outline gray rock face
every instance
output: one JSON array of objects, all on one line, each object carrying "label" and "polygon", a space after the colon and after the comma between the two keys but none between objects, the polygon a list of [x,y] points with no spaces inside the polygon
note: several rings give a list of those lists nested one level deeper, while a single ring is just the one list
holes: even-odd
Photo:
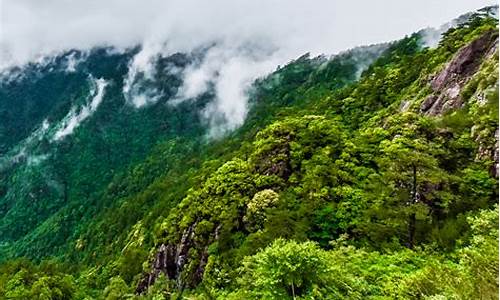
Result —
[{"label": "gray rock face", "polygon": [[464,99],[461,99],[460,93],[463,88],[471,78],[478,70],[480,65],[485,57],[492,55],[496,52],[498,40],[498,33],[493,31],[489,31],[459,50],[453,58],[430,82],[431,87],[434,92],[425,99],[421,105],[420,110],[424,114],[433,116],[440,115],[449,110],[460,108],[464,103]]},{"label": "gray rock face", "polygon": [[[136,292],[140,294],[146,291],[148,287],[152,285],[160,275],[163,272],[168,278],[177,280],[182,270],[186,263],[189,250],[192,246],[194,233],[193,231],[194,225],[192,225],[183,232],[181,239],[177,245],[169,244],[161,244],[156,253],[152,266],[152,271],[144,276],[137,287]],[[179,279],[177,283],[180,284]]]},{"label": "gray rock face", "polygon": [[[155,282],[162,273],[166,275],[168,279],[175,280],[178,289],[183,289],[185,285],[194,284],[201,282],[206,264],[208,260],[208,245],[219,237],[221,226],[217,226],[205,245],[201,245],[195,241],[195,234],[194,229],[197,224],[196,222],[184,230],[178,243],[161,244],[156,253],[152,265],[152,270],[148,273],[144,274],[136,289],[136,294],[142,294]],[[186,265],[193,260],[197,262],[192,276],[189,283],[182,278],[181,273]],[[190,256],[190,250],[194,248],[203,249],[196,257]]]}]

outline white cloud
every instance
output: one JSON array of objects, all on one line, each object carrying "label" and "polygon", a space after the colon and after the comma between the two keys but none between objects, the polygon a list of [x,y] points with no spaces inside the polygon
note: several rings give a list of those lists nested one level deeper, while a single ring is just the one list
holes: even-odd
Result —
[{"label": "white cloud", "polygon": [[158,91],[150,89],[143,91],[137,81],[152,81],[155,74],[154,63],[156,58],[162,49],[160,45],[155,43],[145,42],[142,46],[142,50],[137,54],[134,57],[129,65],[129,70],[124,82],[123,92],[127,101],[137,107],[140,107],[156,101],[159,96]]},{"label": "white cloud", "polygon": [[81,123],[95,112],[102,101],[104,94],[104,90],[108,83],[102,79],[92,79],[92,93],[91,91],[92,98],[90,102],[79,109],[78,111],[76,107],[73,107],[66,117],[64,118],[60,127],[55,133],[53,139],[54,141],[58,141],[71,134]]},{"label": "white cloud", "polygon": [[69,73],[75,72],[78,65],[79,64],[84,61],[87,56],[88,53],[82,53],[78,55],[77,54],[76,52],[73,52],[66,56],[66,72]]},{"label": "white cloud", "polygon": [[305,51],[318,52],[336,52],[353,46],[395,39],[407,33],[429,26],[438,26],[464,12],[497,2],[489,0],[430,0],[412,1],[390,0],[379,1],[301,0],[214,0],[210,1],[194,0],[93,0],[79,1],[57,0],[1,0],[0,34],[3,65],[26,62],[38,56],[71,48],[87,48],[100,45],[114,45],[118,47],[126,47],[150,40],[169,41],[171,49],[190,49],[195,45],[219,38],[225,38],[233,40],[266,39],[281,47],[286,47],[296,55]]},{"label": "white cloud", "polygon": [[[247,112],[247,90],[255,78],[270,71],[276,67],[280,60],[273,54],[271,55],[257,56],[245,55],[244,51],[228,55],[223,50],[222,58],[216,56],[208,59],[208,64],[215,65],[219,65],[215,69],[217,75],[213,81],[215,92],[215,100],[209,104],[202,115],[209,121],[210,129],[209,135],[213,137],[217,137],[222,135],[228,131],[235,129],[243,123]],[[190,80],[185,80],[185,85],[191,85]]]},{"label": "white cloud", "polygon": [[348,1],[330,0],[102,0],[71,1],[67,0],[0,0],[0,69],[38,60],[42,57],[73,48],[84,50],[97,46],[113,46],[120,49],[141,44],[142,48],[130,64],[123,91],[128,102],[138,107],[157,101],[161,93],[153,88],[143,89],[138,83],[154,80],[153,63],[159,55],[167,55],[177,52],[190,52],[201,47],[215,45],[198,65],[192,65],[183,74],[185,82],[178,95],[178,101],[195,97],[205,92],[211,85],[215,88],[216,100],[208,106],[203,115],[211,125],[212,134],[216,135],[240,125],[246,114],[245,91],[252,80],[271,71],[279,64],[283,64],[307,52],[332,54],[355,46],[377,43],[397,39],[407,34],[429,26],[436,27],[465,12],[496,3],[492,0],[424,0],[416,1],[394,0],[372,1],[352,0]]}]

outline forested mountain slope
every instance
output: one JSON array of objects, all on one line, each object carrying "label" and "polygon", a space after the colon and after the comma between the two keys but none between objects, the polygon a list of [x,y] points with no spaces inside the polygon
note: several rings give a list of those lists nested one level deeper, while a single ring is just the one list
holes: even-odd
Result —
[{"label": "forested mountain slope", "polygon": [[189,101],[177,101],[176,95],[182,83],[181,70],[199,62],[205,51],[157,58],[155,78],[139,77],[136,88],[157,98],[155,102],[137,106],[130,102],[126,82],[127,67],[138,48],[119,53],[101,48],[88,53],[73,51],[48,61],[4,74],[0,86],[0,118],[0,138],[0,295],[7,299],[130,299],[390,299],[498,299],[498,21],[488,13],[492,8],[472,14],[444,33],[437,47],[428,48],[424,42],[425,30],[392,43],[357,48],[330,58],[303,56],[254,83],[249,95],[250,109],[243,126],[216,139],[208,137],[207,123],[200,116],[215,96],[211,91]]}]

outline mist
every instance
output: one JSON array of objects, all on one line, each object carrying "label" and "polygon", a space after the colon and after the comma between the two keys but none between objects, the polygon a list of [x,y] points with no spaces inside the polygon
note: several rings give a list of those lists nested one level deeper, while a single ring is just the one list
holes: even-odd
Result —
[{"label": "mist", "polygon": [[170,50],[187,50],[210,41],[225,39],[235,44],[245,41],[258,41],[272,44],[285,50],[294,57],[304,52],[318,53],[334,53],[354,46],[392,40],[412,32],[429,26],[436,27],[465,12],[496,3],[490,0],[446,0],[400,1],[396,0],[374,1],[355,0],[351,1],[260,0],[248,1],[215,0],[211,1],[175,0],[166,1],[158,0],[96,0],[78,1],[56,0],[0,0],[0,37],[2,66],[25,63],[44,55],[73,48],[82,49],[107,45],[119,47],[128,47],[147,42],[151,45],[168,42]]},{"label": "mist", "polygon": [[97,79],[91,78],[91,90],[90,95],[92,95],[92,98],[89,103],[78,109],[75,107],[72,108],[59,127],[61,127],[54,133],[53,141],[57,141],[61,140],[68,135],[72,134],[75,129],[85,120],[93,114],[97,109],[103,99],[105,88],[108,84],[105,80],[101,79]]},{"label": "mist", "polygon": [[426,27],[438,27],[463,13],[497,3],[489,0],[432,0],[412,1],[390,0],[381,1],[277,0],[216,0],[208,1],[178,0],[105,0],[70,1],[66,0],[0,0],[0,71],[31,62],[35,62],[71,49],[87,50],[99,46],[110,46],[119,50],[141,45],[141,50],[132,60],[124,83],[123,92],[127,102],[138,108],[155,102],[162,96],[158,91],[137,88],[138,78],[149,80],[154,77],[154,63],[157,58],[179,52],[189,53],[201,47],[211,46],[201,62],[182,71],[184,83],[176,97],[177,103],[195,98],[213,87],[216,98],[201,114],[209,126],[211,136],[219,136],[241,125],[245,118],[247,110],[246,92],[253,80],[274,70],[277,65],[281,65],[309,51],[312,55],[325,54],[334,54],[352,47],[395,40]]}]

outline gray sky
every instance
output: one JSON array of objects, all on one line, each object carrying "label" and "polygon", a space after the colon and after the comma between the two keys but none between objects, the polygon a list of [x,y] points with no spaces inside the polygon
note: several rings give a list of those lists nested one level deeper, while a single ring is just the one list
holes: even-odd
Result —
[{"label": "gray sky", "polygon": [[490,0],[420,0],[416,1],[394,0],[368,1],[352,0],[343,1],[332,0],[136,0],[0,0],[0,17],[1,66],[10,63],[23,63],[40,55],[59,51],[70,48],[87,48],[99,45],[112,45],[123,47],[147,41],[160,40],[168,41],[173,49],[190,48],[207,40],[220,39],[235,40],[236,44],[243,40],[258,40],[282,49],[291,58],[307,51],[315,53],[333,53],[358,45],[393,40],[427,26],[437,26],[465,12],[496,3]]},{"label": "gray sky", "polygon": [[420,0],[416,1],[394,0],[222,0],[0,0],[0,72],[13,65],[19,65],[74,48],[85,50],[97,46],[113,46],[120,48],[143,44],[142,49],[130,63],[123,90],[124,97],[130,104],[139,107],[157,101],[161,95],[151,87],[145,92],[141,87],[141,80],[154,80],[154,61],[158,54],[165,55],[175,52],[187,51],[216,42],[216,46],[210,49],[201,64],[189,67],[182,72],[183,84],[177,96],[176,102],[188,101],[207,91],[210,85],[214,86],[216,97],[202,113],[210,129],[209,136],[219,136],[241,125],[248,112],[246,90],[255,79],[307,52],[314,54],[334,54],[352,47],[394,40],[429,26],[437,27],[466,12],[496,3],[491,0]]}]

